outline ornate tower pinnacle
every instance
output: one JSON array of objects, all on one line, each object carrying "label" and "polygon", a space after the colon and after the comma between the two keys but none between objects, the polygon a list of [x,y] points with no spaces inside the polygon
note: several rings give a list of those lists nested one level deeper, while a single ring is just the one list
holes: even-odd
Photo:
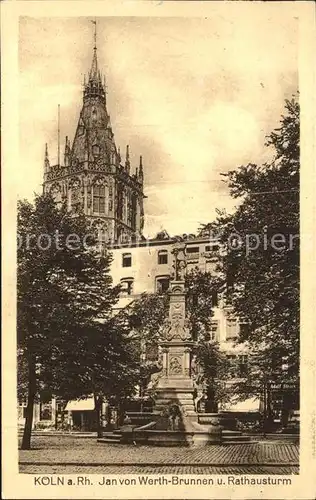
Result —
[{"label": "ornate tower pinnacle", "polygon": [[44,163],[44,172],[47,173],[48,169],[49,171],[50,165],[48,153],[48,146],[46,142],[45,146]]},{"label": "ornate tower pinnacle", "polygon": [[126,148],[126,153],[125,168],[129,175],[130,171],[130,162],[129,149],[129,145],[127,145]]},{"label": "ornate tower pinnacle", "polygon": [[70,144],[68,138],[68,136],[66,136],[65,141],[64,159],[64,164],[67,168],[68,167],[70,163],[70,159],[71,151]]},{"label": "ornate tower pinnacle", "polygon": [[142,156],[140,156],[139,170],[138,177],[140,183],[143,184],[144,176],[143,169]]}]

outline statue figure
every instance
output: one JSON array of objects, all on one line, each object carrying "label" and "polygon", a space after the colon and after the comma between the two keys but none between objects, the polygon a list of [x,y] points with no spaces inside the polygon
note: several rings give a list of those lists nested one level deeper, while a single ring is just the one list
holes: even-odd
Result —
[{"label": "statue figure", "polygon": [[184,281],[185,279],[185,272],[186,264],[184,260],[181,260],[179,263],[179,272],[178,274],[179,278],[177,279]]},{"label": "statue figure", "polygon": [[174,279],[177,280],[183,281],[185,278],[185,270],[186,266],[185,255],[185,244],[181,243],[178,243],[174,248],[172,252],[174,256],[174,266],[175,272]]}]

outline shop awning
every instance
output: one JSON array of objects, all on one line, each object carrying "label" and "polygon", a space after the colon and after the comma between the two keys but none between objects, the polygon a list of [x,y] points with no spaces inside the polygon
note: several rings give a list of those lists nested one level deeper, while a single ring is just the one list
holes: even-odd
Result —
[{"label": "shop awning", "polygon": [[91,411],[95,409],[95,405],[94,397],[78,400],[69,400],[66,406],[65,411]]},{"label": "shop awning", "polygon": [[225,411],[234,412],[259,412],[260,407],[260,403],[259,399],[255,398],[250,398],[243,401],[239,401],[233,402],[230,404],[225,405]]}]

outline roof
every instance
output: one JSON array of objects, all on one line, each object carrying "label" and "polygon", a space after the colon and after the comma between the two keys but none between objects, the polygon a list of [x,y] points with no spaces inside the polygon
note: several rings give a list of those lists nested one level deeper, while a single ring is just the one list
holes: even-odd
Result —
[{"label": "roof", "polygon": [[69,400],[66,406],[65,411],[91,411],[95,409],[95,404],[94,397],[90,397],[85,399],[77,400]]}]

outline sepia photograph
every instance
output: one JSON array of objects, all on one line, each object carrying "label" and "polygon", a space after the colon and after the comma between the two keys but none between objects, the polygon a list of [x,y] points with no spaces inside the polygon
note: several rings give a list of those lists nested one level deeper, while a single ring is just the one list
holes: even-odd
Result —
[{"label": "sepia photograph", "polygon": [[146,486],[189,487],[224,485],[230,491],[242,486],[256,486],[258,491],[267,486],[289,487],[300,473],[301,408],[300,403],[300,221],[301,95],[299,67],[300,24],[295,9],[271,9],[270,2],[253,2],[251,15],[243,15],[245,9],[208,9],[209,15],[123,15],[94,14],[62,15],[20,15],[18,19],[18,152],[16,234],[16,398],[18,473],[31,478],[33,487],[56,486],[141,488]]}]

